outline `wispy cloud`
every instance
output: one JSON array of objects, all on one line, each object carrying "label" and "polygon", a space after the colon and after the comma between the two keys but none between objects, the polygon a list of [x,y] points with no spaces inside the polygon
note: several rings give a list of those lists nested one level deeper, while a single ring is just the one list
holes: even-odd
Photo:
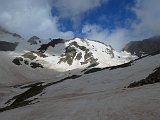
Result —
[{"label": "wispy cloud", "polygon": [[69,38],[73,37],[73,32],[70,31],[62,32],[59,30],[59,26],[58,17],[54,16],[51,15],[51,7],[50,0],[22,0],[1,0],[0,9],[0,25],[5,28],[6,28],[11,31],[16,32],[20,34],[25,37],[29,37],[35,35],[36,35],[43,38],[54,37],[54,38],[58,37],[65,38]]},{"label": "wispy cloud", "polygon": [[[106,29],[108,28],[103,29],[102,27],[97,24],[89,24],[84,26],[82,30],[82,31],[87,37],[91,39],[95,39],[100,40],[107,43],[108,44],[110,44],[115,48],[119,50],[128,42],[130,41],[141,40],[145,38],[151,37],[156,35],[160,35],[160,23],[159,25],[160,17],[160,9],[159,4],[160,6],[160,1],[158,0],[136,0],[136,5],[131,8],[130,8],[136,16],[136,19],[129,22],[130,23],[130,27],[128,28],[116,28],[112,30]],[[127,9],[129,9],[128,7]]]},{"label": "wispy cloud", "polygon": [[52,1],[53,3],[53,8],[54,8],[58,11],[59,15],[57,15],[61,18],[65,18],[68,19],[68,18],[73,22],[73,26],[77,29],[76,27],[79,26],[80,23],[84,13],[97,7],[100,7],[104,2],[108,2],[110,0],[54,0]]},{"label": "wispy cloud", "polygon": [[60,17],[69,17],[73,19],[75,17],[79,16],[85,12],[101,5],[102,4],[104,3],[102,2],[106,2],[109,0],[53,0],[53,4],[54,2],[53,7],[54,7],[59,11],[60,15]]},{"label": "wispy cloud", "polygon": [[[72,38],[74,35],[74,31],[61,31],[63,26],[64,25],[60,25],[59,20],[59,18],[64,18],[66,17],[72,20],[74,24],[78,24],[80,21],[82,16],[81,15],[87,11],[99,6],[104,2],[109,1],[107,0],[22,0],[1,0],[0,9],[0,26],[4,27],[12,32],[16,32],[20,34],[25,37],[29,37],[35,35],[36,35],[43,38],[53,37],[54,38],[60,37],[65,39]],[[53,7],[58,11],[59,15],[54,15],[54,10],[52,14],[51,11]]]},{"label": "wispy cloud", "polygon": [[[44,38],[50,38],[48,37],[56,38],[58,37],[67,39],[74,37],[74,31],[62,31],[63,25],[59,21],[60,18],[65,18],[69,19],[75,23],[73,24],[78,24],[83,16],[83,14],[100,6],[105,3],[109,2],[111,0],[22,0],[1,0],[0,9],[0,26],[4,27],[12,32],[16,32],[20,34],[25,37],[29,37],[35,35]],[[159,25],[160,17],[160,12],[159,14],[160,9],[159,4],[160,6],[160,0],[135,0],[135,5],[130,8],[126,6],[128,10],[131,10],[137,19],[125,20],[129,27],[116,27],[112,30],[108,28],[103,28],[97,23],[88,23],[83,26],[82,30],[82,34],[91,39],[94,39],[102,41],[112,45],[115,49],[121,49],[124,45],[126,43],[132,40],[139,40],[156,35],[160,34],[160,23]],[[106,20],[110,22],[109,17],[104,14],[98,20],[105,22]],[[58,11],[58,14],[53,14]],[[51,8],[55,8],[55,11]],[[118,20],[113,22],[119,22]],[[77,28],[78,30],[81,28]]]},{"label": "wispy cloud", "polygon": [[134,9],[136,15],[138,20],[139,20],[139,23],[138,24],[134,24],[133,27],[137,30],[139,30],[137,31],[143,34],[154,35],[155,35],[160,33],[160,23],[159,25],[160,19],[160,9],[159,4],[160,6],[160,0],[137,0],[137,3]]},{"label": "wispy cloud", "polygon": [[101,41],[113,46],[113,48],[117,48],[115,49],[119,50],[123,47],[126,42],[127,41],[131,40],[132,37],[131,36],[130,32],[128,30],[120,28],[115,30],[110,31],[109,29],[103,29],[103,28],[99,26],[94,24],[95,25],[85,25],[82,30],[82,33],[85,34],[85,35],[87,38]]}]

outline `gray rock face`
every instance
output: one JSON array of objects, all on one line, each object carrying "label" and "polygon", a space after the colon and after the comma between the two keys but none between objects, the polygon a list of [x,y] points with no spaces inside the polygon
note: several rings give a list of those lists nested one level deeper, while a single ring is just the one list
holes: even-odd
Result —
[{"label": "gray rock face", "polygon": [[138,56],[139,57],[140,57],[145,54],[150,54],[157,51],[160,51],[160,36],[156,36],[158,37],[154,37],[147,39],[146,39],[142,41],[133,41],[127,44],[122,50],[124,51],[131,52],[129,53],[134,54]]},{"label": "gray rock face", "polygon": [[22,38],[19,34],[15,33],[11,34],[15,37]]},{"label": "gray rock face", "polygon": [[32,37],[27,41],[31,44],[29,45],[35,45],[39,43],[41,43],[40,38],[36,37],[38,36],[34,36]]},{"label": "gray rock face", "polygon": [[159,83],[160,81],[160,67],[159,67],[155,69],[154,68],[154,72],[144,79],[140,80],[141,81],[136,81],[132,83],[128,86],[128,88],[139,87],[144,85],[151,84]]},{"label": "gray rock face", "polygon": [[84,57],[84,61],[80,63],[82,64],[81,65],[90,63],[91,65],[94,64],[98,64],[97,61],[97,60],[98,59],[94,58],[93,53],[88,50],[90,49],[88,49],[84,46],[82,46],[78,45],[78,43],[74,41],[75,42],[71,42],[69,46],[65,48],[65,53],[60,56],[62,57],[58,63],[64,62],[65,63],[69,63],[67,64],[72,65],[73,61],[76,60],[80,60],[82,57],[82,53],[80,51],[79,53],[75,50],[78,49],[79,49],[85,52],[85,55],[83,57]]},{"label": "gray rock face", "polygon": [[61,43],[65,43],[65,40],[61,39],[54,39],[47,44],[42,44],[40,48],[38,50],[41,52],[45,52],[48,48],[50,46],[55,47],[55,45]]},{"label": "gray rock face", "polygon": [[4,41],[0,41],[0,51],[14,51],[16,48],[18,44],[19,43],[12,43]]}]

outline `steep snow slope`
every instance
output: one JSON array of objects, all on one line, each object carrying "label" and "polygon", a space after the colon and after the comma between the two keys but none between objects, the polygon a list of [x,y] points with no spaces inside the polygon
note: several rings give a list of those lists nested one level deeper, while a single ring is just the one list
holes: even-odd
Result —
[{"label": "steep snow slope", "polygon": [[[0,52],[0,116],[0,120],[38,120],[82,120],[132,120],[159,120],[160,116],[160,96],[159,98],[160,84],[157,82],[160,82],[159,74],[160,66],[160,53],[150,55],[130,62],[129,61],[137,58],[126,52],[116,52],[111,46],[95,41],[85,39],[75,38],[71,40],[56,39],[52,40],[44,40],[34,36],[28,40],[24,40],[21,36],[0,29],[0,43],[1,47]],[[131,85],[136,87],[132,88],[127,87]],[[9,48],[4,49],[7,45]],[[153,76],[150,78],[147,76]]]},{"label": "steep snow slope", "polygon": [[28,83],[33,82],[42,81],[46,80],[47,81],[53,81],[57,78],[60,78],[64,76],[70,74],[66,72],[63,73],[60,73],[56,71],[47,69],[36,69],[36,70],[27,66],[23,65],[21,67],[17,66],[16,65],[12,63],[13,58],[14,60],[13,54],[15,53],[9,52],[2,52],[1,50],[0,55],[0,62],[1,60],[0,69],[0,85],[6,86],[11,86],[15,85]]},{"label": "steep snow slope", "polygon": [[56,39],[50,40],[52,39],[41,39],[36,36],[31,37],[28,41],[24,39],[19,35],[15,33],[11,33],[6,31],[0,30],[0,51],[12,51],[12,55],[13,59],[13,63],[21,67],[20,65],[24,65],[29,66],[32,68],[42,68],[53,69],[57,71],[61,71],[62,72],[75,69],[82,69],[88,67],[100,67],[100,68],[104,67],[113,66],[125,63],[130,61],[131,60],[135,59],[135,57],[130,54],[126,52],[118,52],[113,49],[110,45],[106,45],[103,43],[96,41],[92,41],[87,39],[75,38],[71,40]]},{"label": "steep snow slope", "polygon": [[[84,68],[89,66],[90,67],[102,67],[115,65],[130,61],[133,57],[128,53],[124,53],[126,52],[120,53],[116,52],[112,47],[98,42],[97,41],[85,40],[78,38],[71,40],[67,40],[57,39],[53,40],[49,39],[41,39],[35,36],[32,37],[28,40],[26,40],[19,35],[15,33],[11,33],[0,28],[0,62],[1,60],[0,69],[0,84],[4,86],[8,86],[27,83],[31,82],[42,81],[53,81],[57,79],[61,79],[67,76],[72,73],[76,73],[80,71]],[[18,61],[19,65],[15,65]]]},{"label": "steep snow slope", "polygon": [[24,85],[20,87],[16,88],[7,88],[13,90],[13,94],[10,93],[10,98],[15,97],[9,101],[7,105],[3,104],[9,99],[8,94],[2,93],[1,102],[1,107],[5,107],[1,109],[0,118],[3,120],[20,120],[22,119],[27,120],[31,119],[48,120],[80,120],[84,119],[93,120],[138,120],[159,120],[160,114],[160,96],[159,98],[160,84],[158,83],[132,88],[124,88],[133,82],[141,80],[145,78],[150,74],[154,72],[154,69],[160,66],[160,54],[152,56],[148,56],[133,62],[131,66],[121,68],[113,69],[107,69],[93,73],[87,74],[83,74],[83,72],[77,72],[77,76],[71,77],[62,80],[56,79],[60,82],[44,83],[39,83],[39,85],[32,85],[28,86]]},{"label": "steep snow slope", "polygon": [[[17,63],[18,61],[17,65],[26,64],[31,66],[35,68],[39,67],[44,68],[54,69],[58,71],[66,71],[76,69],[80,69],[88,67],[95,67],[93,66],[102,67],[113,66],[125,63],[135,58],[135,56],[130,56],[132,55],[126,52],[117,52],[110,46],[104,44],[97,41],[93,41],[85,39],[76,38],[72,40],[69,40],[55,39],[47,43],[43,44],[40,41],[41,45],[42,46],[37,49],[25,51],[23,54],[17,54],[17,58],[15,60]],[[30,64],[35,64],[37,65],[33,66]]]},{"label": "steep snow slope", "polygon": [[[112,47],[99,42],[85,39],[76,38],[72,40],[68,40],[56,39],[53,40],[49,39],[41,39],[35,36],[32,37],[28,40],[26,40],[19,35],[15,33],[11,33],[4,30],[0,30],[0,62],[1,60],[0,69],[0,84],[5,85],[14,85],[31,82],[36,81],[43,81],[44,79],[49,81],[53,81],[58,78],[60,79],[65,77],[72,73],[76,73],[87,67],[89,68],[96,67],[102,67],[111,66],[115,65],[122,64],[131,60],[135,58],[128,53],[124,52],[119,53],[115,51]],[[14,49],[9,47],[15,44]]]}]

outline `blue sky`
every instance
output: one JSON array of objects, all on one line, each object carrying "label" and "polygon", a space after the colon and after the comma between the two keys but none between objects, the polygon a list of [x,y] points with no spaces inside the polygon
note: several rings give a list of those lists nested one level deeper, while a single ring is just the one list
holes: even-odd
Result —
[{"label": "blue sky", "polygon": [[[88,24],[96,24],[102,27],[103,28],[107,28],[110,30],[116,29],[117,27],[126,28],[130,28],[130,21],[132,21],[136,19],[136,17],[132,10],[128,8],[131,8],[136,5],[134,0],[120,0],[122,1],[116,0],[110,0],[109,2],[105,2],[100,6],[91,10],[88,11],[84,13],[81,17],[81,19],[77,25],[75,25],[73,21],[69,18],[60,18],[60,20],[59,20],[62,27],[63,32],[64,31],[67,30],[65,31],[71,30],[69,31],[74,31],[76,35],[80,36],[83,35],[81,32],[83,25]],[[51,8],[53,9],[52,12],[53,15],[59,15],[55,8]]]},{"label": "blue sky", "polygon": [[12,32],[15,32],[27,39],[30,37],[35,35],[41,38],[59,38],[70,39],[76,36],[97,40],[112,45],[116,49],[120,50],[124,45],[130,41],[143,40],[143,39],[157,35],[159,35],[160,31],[160,23],[159,25],[160,17],[160,0],[22,0],[0,0],[0,26]]}]

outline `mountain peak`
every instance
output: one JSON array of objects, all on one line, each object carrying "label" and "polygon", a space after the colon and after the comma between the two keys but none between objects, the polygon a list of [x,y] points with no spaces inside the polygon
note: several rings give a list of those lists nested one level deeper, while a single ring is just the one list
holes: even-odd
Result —
[{"label": "mountain peak", "polygon": [[[82,69],[88,67],[100,67],[100,68],[118,65],[123,64],[130,61],[130,60],[135,59],[130,54],[123,52],[118,52],[113,49],[112,46],[104,44],[104,43],[98,41],[80,38],[77,37],[69,40],[65,40],[60,38],[58,39],[40,39],[39,37],[35,36],[31,37],[28,41],[26,40],[22,40],[22,38],[17,34],[11,34],[6,33],[2,34],[3,38],[3,40],[9,43],[3,43],[3,47],[5,44],[5,48],[9,51],[12,51],[14,56],[13,63],[19,66],[23,65],[28,66],[32,68],[40,68],[53,69],[57,71],[66,71],[76,69]],[[9,44],[11,46],[9,49]],[[7,45],[8,45],[8,49],[6,46]],[[6,49],[1,49],[4,50],[6,51]]]},{"label": "mountain peak", "polygon": [[31,45],[35,45],[39,43],[41,43],[40,38],[36,36],[34,36],[30,38],[27,42],[31,43],[29,44]]},{"label": "mountain peak", "polygon": [[74,38],[70,40],[58,39],[54,39],[48,42],[38,44],[37,42],[43,40],[36,37],[32,37],[30,40],[30,45],[37,45],[36,49],[28,50],[18,57],[14,58],[18,61],[18,65],[25,64],[29,65],[34,62],[38,65],[37,67],[39,67],[39,65],[43,66],[45,68],[51,69],[55,69],[59,71],[65,71],[75,69],[81,69],[90,66],[95,67],[93,66],[102,67],[113,66],[125,63],[131,60],[132,58],[130,54],[122,52],[121,53],[116,51],[110,46],[98,41],[88,40],[89,39]]}]

